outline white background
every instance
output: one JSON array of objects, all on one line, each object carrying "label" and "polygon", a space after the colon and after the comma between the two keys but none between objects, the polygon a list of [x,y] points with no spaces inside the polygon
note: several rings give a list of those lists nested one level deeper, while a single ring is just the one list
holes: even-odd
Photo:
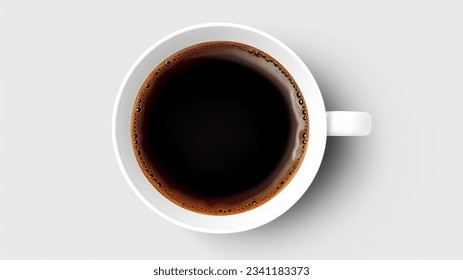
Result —
[{"label": "white background", "polygon": [[[319,259],[463,259],[463,111],[463,1],[271,1],[117,1],[0,1],[0,258],[5,259],[215,259],[266,258]],[[214,235],[192,232],[169,223],[150,211],[132,192],[120,173],[113,152],[111,140],[111,116],[117,91],[125,74],[139,55],[161,37],[189,25],[213,21],[235,22],[256,27],[282,40],[302,58],[317,79],[328,110],[354,110],[371,112],[373,119],[373,130],[371,136],[360,138],[330,138],[320,172],[306,194],[291,210],[270,224],[245,233],[226,235]]]}]

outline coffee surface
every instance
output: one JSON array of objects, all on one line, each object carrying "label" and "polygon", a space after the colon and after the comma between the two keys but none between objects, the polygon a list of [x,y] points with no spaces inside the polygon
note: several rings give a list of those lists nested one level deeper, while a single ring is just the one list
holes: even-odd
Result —
[{"label": "coffee surface", "polygon": [[260,50],[246,45],[232,42],[209,42],[190,47],[174,54],[154,69],[140,90],[134,105],[131,130],[134,150],[137,160],[145,175],[155,188],[174,203],[193,211],[214,215],[234,214],[254,208],[267,201],[287,185],[298,168],[304,155],[308,138],[308,123],[305,103],[295,82],[287,71],[274,59]]}]

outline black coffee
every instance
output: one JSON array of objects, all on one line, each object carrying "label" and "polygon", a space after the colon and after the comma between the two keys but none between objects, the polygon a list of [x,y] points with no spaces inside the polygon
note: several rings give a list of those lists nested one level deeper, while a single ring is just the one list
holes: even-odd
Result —
[{"label": "black coffee", "polygon": [[146,80],[138,95],[133,109],[132,126],[133,148],[139,164],[146,176],[155,188],[173,202],[192,211],[215,215],[234,214],[254,208],[266,202],[286,186],[299,167],[305,153],[308,136],[308,124],[306,107],[297,85],[284,67],[267,54],[253,47],[233,42],[209,42],[189,47],[176,53],[157,66]]}]

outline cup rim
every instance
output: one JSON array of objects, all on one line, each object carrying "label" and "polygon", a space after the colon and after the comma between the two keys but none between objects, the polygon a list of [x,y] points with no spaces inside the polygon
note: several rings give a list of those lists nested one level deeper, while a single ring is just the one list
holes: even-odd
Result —
[{"label": "cup rim", "polygon": [[[261,226],[277,218],[294,205],[306,191],[315,177],[321,163],[325,148],[327,135],[325,106],[318,86],[310,71],[304,63],[290,48],[274,37],[257,29],[244,25],[232,23],[213,22],[190,26],[179,30],[168,35],[159,40],[145,51],[133,64],[124,78],[119,89],[114,106],[112,121],[112,136],[114,152],[119,166],[126,181],[137,196],[151,209],[162,217],[177,225],[196,231],[211,233],[229,233],[245,231]],[[152,187],[139,168],[132,150],[130,135],[127,118],[130,119],[132,106],[139,89],[148,75],[159,63],[153,64],[156,59],[161,61],[178,50],[172,50],[173,45],[184,39],[183,46],[175,45],[180,49],[193,44],[189,41],[207,42],[216,40],[208,39],[198,39],[194,37],[200,35],[206,38],[232,38],[234,33],[238,37],[242,36],[242,40],[227,40],[241,42],[263,50],[282,63],[295,79],[306,101],[309,118],[309,137],[307,151],[298,171],[290,183],[278,194],[269,201],[252,210],[227,216],[213,216],[187,210],[171,202]],[[267,52],[270,45],[278,54]],[[263,48],[249,42],[262,42]],[[133,165],[135,159],[135,169]]]}]

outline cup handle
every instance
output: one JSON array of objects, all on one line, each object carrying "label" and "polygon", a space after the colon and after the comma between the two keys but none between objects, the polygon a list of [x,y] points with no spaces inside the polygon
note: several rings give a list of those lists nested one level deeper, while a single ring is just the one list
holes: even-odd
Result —
[{"label": "cup handle", "polygon": [[347,111],[326,111],[327,121],[327,136],[364,136],[369,135],[371,131],[372,121],[370,114],[365,112]]}]

